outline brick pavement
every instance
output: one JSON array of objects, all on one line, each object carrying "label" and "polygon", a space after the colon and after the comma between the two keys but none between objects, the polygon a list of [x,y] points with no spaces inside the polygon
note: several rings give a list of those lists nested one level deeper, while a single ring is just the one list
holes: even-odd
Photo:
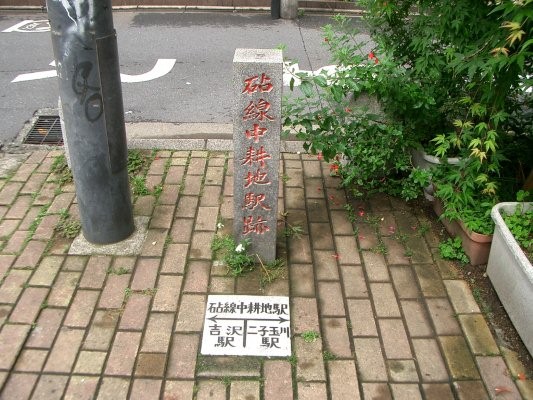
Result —
[{"label": "brick pavement", "polygon": [[[453,264],[438,259],[435,250],[441,238],[435,237],[424,214],[382,194],[364,202],[347,199],[336,178],[329,176],[329,166],[312,156],[284,153],[281,168],[280,208],[289,224],[304,228],[301,237],[279,237],[278,254],[288,265],[284,275],[263,288],[256,272],[237,278],[226,275],[225,267],[212,258],[210,246],[220,220],[230,232],[232,213],[232,154],[200,151],[159,151],[147,172],[148,187],[162,185],[159,196],[149,195],[136,198],[134,214],[150,217],[147,238],[140,256],[67,255],[71,239],[62,239],[53,231],[63,209],[77,216],[73,184],[59,188],[51,171],[53,160],[61,151],[33,151],[18,168],[0,178],[0,399],[158,399],[332,399],[508,399],[533,398],[533,381],[516,379],[523,371],[512,352],[497,345],[466,282],[460,279]],[[199,355],[206,295],[218,293],[285,295],[291,297],[293,356],[288,358],[221,357]],[[302,335],[312,330],[320,335],[319,340],[308,344]]]}]

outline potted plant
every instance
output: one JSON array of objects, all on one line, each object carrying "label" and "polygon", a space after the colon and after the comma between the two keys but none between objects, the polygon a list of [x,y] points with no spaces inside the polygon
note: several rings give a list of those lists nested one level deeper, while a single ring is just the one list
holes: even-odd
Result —
[{"label": "potted plant", "polygon": [[516,329],[531,354],[533,354],[533,312],[531,306],[533,302],[533,268],[531,262],[531,257],[533,253],[533,203],[519,202],[506,202],[495,205],[491,213],[495,226],[494,236],[487,267],[487,274],[491,282]]},{"label": "potted plant", "polygon": [[[493,229],[490,211],[494,204],[514,197],[515,192],[525,181],[532,166],[531,160],[532,136],[531,122],[524,118],[513,127],[513,115],[519,103],[531,103],[531,79],[526,72],[531,66],[531,15],[533,2],[475,2],[460,0],[455,2],[403,0],[393,2],[362,0],[368,8],[366,18],[372,30],[372,37],[406,67],[410,81],[419,85],[421,93],[431,93],[435,103],[432,109],[432,139],[419,141],[421,147],[440,160],[458,156],[460,160],[454,167],[443,161],[432,168],[432,179],[438,200],[433,205],[452,235],[461,235],[467,253],[478,245],[470,246],[471,239],[481,239],[482,255],[471,256],[473,264],[486,263],[490,247],[490,234]],[[433,148],[427,151],[429,143]],[[417,128],[424,126],[416,123]]]},{"label": "potted plant", "polygon": [[[456,121],[456,125],[461,127],[455,133],[446,135],[437,135],[433,141],[437,143],[436,154],[442,157],[446,161],[446,156],[450,150],[460,154],[462,158],[456,163],[452,164],[445,162],[435,165],[432,169],[432,182],[435,189],[434,194],[433,208],[450,235],[460,237],[465,252],[468,256],[472,265],[486,264],[488,260],[494,227],[490,215],[491,208],[498,200],[500,192],[491,170],[498,171],[500,158],[495,151],[486,151],[482,158],[476,156],[469,148],[465,148],[460,145],[461,141],[469,142],[476,139],[475,129],[476,125],[472,122]],[[488,144],[488,148],[493,148],[492,144]],[[477,124],[484,125],[483,121]]]},{"label": "potted plant", "polygon": [[[446,217],[450,210],[445,210],[442,201],[438,198],[433,201],[433,209],[451,236],[460,238],[462,245],[464,251],[468,257],[472,266],[486,264],[488,260],[493,238],[492,232],[493,226],[491,222],[487,221],[486,215],[483,211],[472,209],[466,209],[462,210],[461,217],[456,217],[452,219]],[[477,228],[470,228],[474,226]]]},{"label": "potted plant", "polygon": [[304,147],[307,151],[335,164],[335,171],[340,175],[345,186],[358,187],[367,192],[380,191],[410,199],[421,194],[420,186],[427,181],[428,173],[414,171],[409,151],[420,139],[415,132],[428,132],[427,129],[413,129],[418,122],[429,120],[433,99],[408,77],[409,72],[399,61],[390,59],[383,48],[378,57],[370,44],[357,40],[358,28],[352,19],[342,16],[335,16],[335,24],[324,26],[324,41],[331,51],[333,62],[338,66],[335,71],[324,71],[315,75],[297,74],[291,81],[291,90],[297,80],[302,96],[286,98],[283,106],[285,134],[294,134],[305,142]]},{"label": "potted plant", "polygon": [[[427,171],[431,171],[430,170],[443,162],[445,162],[451,165],[458,165],[461,159],[457,157],[451,157],[446,159],[442,159],[428,153],[421,147],[417,148],[412,148],[410,151],[412,162],[414,167],[420,169]],[[434,195],[434,184],[430,181],[427,186],[423,187],[424,196],[428,201],[432,202],[435,200]]]},{"label": "potted plant", "polygon": [[[428,183],[429,173],[415,167],[409,154],[411,148],[421,148],[441,161],[431,172],[444,220],[457,220],[470,231],[491,234],[493,227],[489,211],[495,203],[512,198],[532,167],[530,156],[520,157],[518,152],[533,148],[532,124],[524,120],[512,128],[512,113],[521,97],[530,98],[531,79],[527,73],[531,65],[531,41],[533,2],[475,2],[460,0],[453,2],[410,0],[385,1],[361,0],[373,42],[364,43],[353,19],[336,17],[337,26],[326,26],[324,42],[329,47],[336,70],[312,76],[298,76],[302,97],[289,99],[284,108],[284,125],[291,131],[296,130],[298,138],[304,140],[306,150],[327,160],[347,159],[346,163],[337,167],[345,185],[359,186],[365,191],[379,190],[408,199],[415,198]],[[362,101],[369,97],[378,100],[379,110],[375,112]],[[459,156],[458,164],[451,167],[448,160]],[[475,263],[485,263],[489,255],[486,249],[486,255]]]}]

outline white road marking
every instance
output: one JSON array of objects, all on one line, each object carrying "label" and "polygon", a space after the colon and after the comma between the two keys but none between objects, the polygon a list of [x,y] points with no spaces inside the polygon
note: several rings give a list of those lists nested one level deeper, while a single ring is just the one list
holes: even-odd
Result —
[{"label": "white road marking", "polygon": [[296,74],[303,73],[309,76],[317,76],[325,72],[325,76],[328,77],[334,76],[336,72],[338,67],[335,65],[328,65],[320,68],[315,71],[300,70],[298,63],[292,64],[285,62],[283,66],[283,86],[290,86],[290,82],[293,77],[294,79],[294,86],[299,86],[301,83],[301,79]]},{"label": "white road marking", "polygon": [[55,77],[57,76],[57,74],[56,70],[50,70],[46,71],[43,71],[18,75],[15,79],[11,81],[13,83],[27,81],[36,80]]},{"label": "white road marking", "polygon": [[[143,74],[136,75],[120,74],[122,83],[136,83],[150,81],[161,77],[169,73],[175,65],[176,59],[158,59],[154,67],[149,71]],[[42,71],[18,75],[16,78],[11,81],[12,83],[51,78],[57,76],[57,70],[49,70],[47,71]],[[55,62],[53,60],[49,65],[55,66]]]},{"label": "white road marking", "polygon": [[50,26],[48,20],[25,20],[16,24],[11,27],[4,30],[1,32],[7,33],[12,32],[33,33],[50,32]]},{"label": "white road marking", "polygon": [[148,81],[156,79],[161,77],[169,73],[173,68],[176,62],[176,59],[158,59],[154,67],[149,72],[139,75],[135,75],[121,74],[121,81],[124,83],[135,83]]}]

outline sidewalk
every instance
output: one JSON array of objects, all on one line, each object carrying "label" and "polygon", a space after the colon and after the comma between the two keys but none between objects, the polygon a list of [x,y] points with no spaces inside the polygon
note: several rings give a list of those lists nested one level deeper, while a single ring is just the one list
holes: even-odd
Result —
[{"label": "sidewalk", "polygon": [[[278,257],[285,259],[286,273],[263,288],[256,272],[238,278],[228,277],[224,266],[212,258],[210,246],[220,220],[231,231],[232,207],[232,152],[184,151],[157,151],[147,174],[147,187],[161,187],[155,194],[137,197],[133,214],[149,218],[147,237],[138,256],[68,254],[72,239],[62,239],[54,229],[65,209],[77,216],[73,183],[60,186],[50,168],[61,151],[39,150],[24,154],[10,172],[0,169],[0,399],[191,399],[271,400],[342,399],[533,399],[533,382],[517,379],[523,367],[497,345],[466,282],[460,279],[453,263],[442,261],[438,255],[439,238],[422,210],[409,208],[404,202],[381,195],[363,203],[347,199],[345,192],[338,189],[339,179],[330,176],[330,166],[311,155],[283,153],[279,205],[291,225],[303,228],[303,236],[278,237]],[[200,356],[199,352],[206,298],[210,294],[290,295],[293,357],[278,359]],[[311,331],[321,336],[312,343],[303,339]],[[15,156],[7,154],[0,162],[0,166]]]}]

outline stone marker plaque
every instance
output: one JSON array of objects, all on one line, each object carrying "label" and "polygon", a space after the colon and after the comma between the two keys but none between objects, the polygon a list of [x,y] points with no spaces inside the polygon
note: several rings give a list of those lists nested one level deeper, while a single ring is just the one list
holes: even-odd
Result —
[{"label": "stone marker plaque", "polygon": [[247,296],[225,295],[209,295],[207,302],[202,341],[201,354],[208,355],[227,355],[270,356],[283,357],[291,355],[291,340],[290,321],[289,298],[280,296]]},{"label": "stone marker plaque", "polygon": [[265,49],[236,49],[233,63],[234,72],[233,80],[235,101],[233,138],[234,144],[234,238],[239,243],[247,238],[250,242],[249,252],[258,254],[264,262],[273,261],[276,257],[277,205],[278,198],[281,119],[281,105],[283,62],[281,50]]}]

